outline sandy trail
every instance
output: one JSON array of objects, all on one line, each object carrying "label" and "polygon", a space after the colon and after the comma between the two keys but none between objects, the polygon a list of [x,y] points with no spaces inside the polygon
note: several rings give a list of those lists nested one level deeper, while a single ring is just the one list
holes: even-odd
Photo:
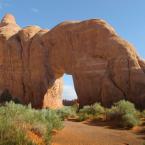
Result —
[{"label": "sandy trail", "polygon": [[101,126],[97,126],[89,125],[84,123],[78,122],[65,121],[65,128],[54,136],[53,137],[52,141],[52,145],[143,145],[143,142],[145,142],[145,140],[143,140],[143,136],[141,135],[137,135],[131,132],[132,131],[122,130],[112,129],[105,127]]}]

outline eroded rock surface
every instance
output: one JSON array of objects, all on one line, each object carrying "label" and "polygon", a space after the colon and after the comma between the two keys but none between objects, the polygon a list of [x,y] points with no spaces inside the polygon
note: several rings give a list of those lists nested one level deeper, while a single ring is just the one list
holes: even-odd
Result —
[{"label": "eroded rock surface", "polygon": [[51,107],[56,108],[61,106],[61,101],[60,97],[62,92],[62,77],[64,73],[71,74],[73,77],[75,88],[79,100],[80,106],[91,104],[97,101],[102,103],[105,106],[109,106],[113,103],[122,99],[125,99],[134,102],[138,107],[145,108],[144,101],[145,103],[145,61],[138,56],[133,46],[118,36],[112,27],[104,21],[99,19],[95,19],[78,22],[64,22],[49,30],[43,30],[37,26],[31,26],[21,29],[15,22],[14,16],[6,15],[2,20],[0,27],[0,91],[2,92],[6,89],[8,89],[12,95],[20,99],[24,104],[31,102],[34,107]]},{"label": "eroded rock surface", "polygon": [[61,76],[59,79],[55,80],[49,65],[48,62],[48,48],[43,46],[41,38],[44,34],[48,32],[48,30],[41,30],[41,28],[37,26],[30,26],[22,29],[16,24],[13,16],[8,13],[2,20],[0,27],[0,93],[2,94],[5,90],[9,90],[10,94],[24,104],[28,104],[31,103],[33,107],[38,108],[46,107],[57,108],[62,106],[61,98],[62,86],[62,81]]}]

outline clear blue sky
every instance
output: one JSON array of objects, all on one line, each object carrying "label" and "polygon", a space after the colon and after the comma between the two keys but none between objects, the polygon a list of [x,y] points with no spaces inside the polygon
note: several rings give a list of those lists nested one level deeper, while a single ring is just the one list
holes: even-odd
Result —
[{"label": "clear blue sky", "polygon": [[[140,56],[145,57],[145,0],[0,0],[0,18],[6,13],[12,13],[16,18],[19,25],[23,27],[29,25],[38,25],[44,28],[50,29],[59,23],[66,20],[81,20],[93,18],[100,18],[104,19],[110,23],[116,30],[118,34],[133,44],[136,48]],[[71,98],[75,96],[73,89],[73,85],[72,80],[70,76],[64,76],[65,84],[65,88],[64,92],[65,98]]]}]

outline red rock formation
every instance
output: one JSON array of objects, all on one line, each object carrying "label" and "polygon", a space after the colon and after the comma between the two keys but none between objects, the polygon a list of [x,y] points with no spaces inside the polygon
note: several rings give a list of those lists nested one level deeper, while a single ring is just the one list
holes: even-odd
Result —
[{"label": "red rock formation", "polygon": [[145,62],[139,58],[133,46],[118,36],[112,27],[102,20],[97,19],[94,19],[81,22],[65,22],[58,25],[54,28],[44,35],[43,40],[46,47],[49,47],[49,63],[54,73],[56,78],[59,78],[63,73],[67,73],[73,75],[74,83],[77,95],[79,100],[80,106],[91,104],[97,101],[101,102],[105,106],[110,106],[114,102],[118,101],[122,99],[126,99],[133,102],[140,107],[145,107],[144,103],[145,101]]},{"label": "red rock formation", "polygon": [[114,102],[124,99],[134,102],[139,107],[145,108],[144,102],[145,100],[145,61],[139,58],[133,46],[118,36],[112,27],[103,20],[95,19],[79,22],[65,22],[58,25],[51,30],[43,30],[36,26],[30,26],[22,29],[15,23],[15,19],[10,15],[6,15],[3,19],[0,25],[0,88],[1,94],[6,88],[14,96],[20,99],[25,104],[32,103],[32,106],[37,107],[51,107],[56,108],[61,106],[61,99],[60,99],[62,88],[62,83],[61,78],[64,73],[72,74],[76,91],[79,100],[80,106],[91,104],[97,101],[101,102],[105,106],[110,106]]},{"label": "red rock formation", "polygon": [[55,80],[53,75],[49,67],[47,54],[48,52],[47,47],[43,47],[43,43],[41,42],[41,38],[44,34],[48,32],[48,30],[43,30],[36,26],[30,26],[22,29],[16,24],[13,15],[7,14],[2,20],[0,27],[0,93],[2,94],[5,90],[9,90],[10,94],[15,98],[18,98],[23,104],[27,104],[31,103],[33,107],[37,108],[46,107],[57,108],[62,106],[61,98],[62,84],[62,78]]}]

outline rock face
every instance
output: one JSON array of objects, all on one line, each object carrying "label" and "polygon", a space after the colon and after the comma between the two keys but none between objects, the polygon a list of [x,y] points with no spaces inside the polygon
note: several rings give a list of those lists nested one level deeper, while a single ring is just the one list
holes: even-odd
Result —
[{"label": "rock face", "polygon": [[13,16],[8,13],[2,20],[0,27],[0,94],[8,90],[12,96],[16,98],[25,105],[31,103],[33,107],[37,108],[46,107],[56,108],[61,107],[62,103],[61,101],[62,85],[62,78],[55,79],[48,62],[48,48],[43,46],[42,42],[41,37],[49,31],[47,30],[43,30],[36,26],[30,26],[22,29],[16,24]]},{"label": "rock face", "polygon": [[2,20],[0,27],[0,89],[1,93],[7,88],[11,94],[16,97],[25,104],[32,103],[32,106],[37,107],[51,107],[56,108],[61,106],[62,80],[63,73],[71,74],[73,77],[75,89],[78,96],[80,107],[91,104],[97,101],[102,103],[105,106],[109,106],[113,103],[122,99],[128,100],[136,104],[136,107],[145,108],[144,101],[145,103],[145,61],[138,56],[133,46],[118,36],[112,27],[104,21],[99,19],[95,19],[79,22],[64,22],[49,30],[43,30],[36,26],[31,26],[21,29],[15,22],[14,16],[6,15]]}]

